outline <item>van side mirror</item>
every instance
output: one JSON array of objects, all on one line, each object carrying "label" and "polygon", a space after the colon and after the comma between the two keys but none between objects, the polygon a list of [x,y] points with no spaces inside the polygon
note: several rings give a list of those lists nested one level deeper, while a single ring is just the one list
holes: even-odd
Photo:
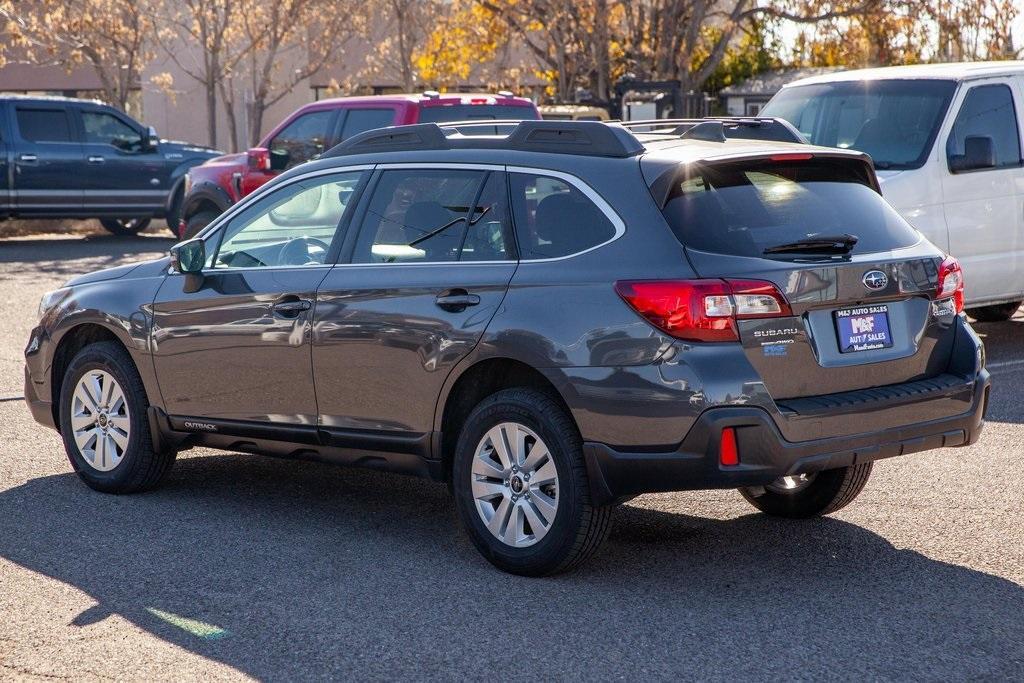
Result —
[{"label": "van side mirror", "polygon": [[193,238],[172,246],[169,251],[171,262],[170,266],[176,272],[183,274],[200,273],[205,265],[206,257],[204,240],[197,238]]},{"label": "van side mirror", "polygon": [[996,160],[993,137],[987,136],[966,136],[965,141],[965,150],[963,155],[956,155],[949,158],[950,171],[954,173],[981,169],[992,168],[996,167]]}]

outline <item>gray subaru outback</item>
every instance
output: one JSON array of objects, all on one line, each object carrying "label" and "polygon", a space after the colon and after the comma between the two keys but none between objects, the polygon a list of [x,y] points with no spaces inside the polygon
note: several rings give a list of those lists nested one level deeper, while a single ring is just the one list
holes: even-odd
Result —
[{"label": "gray subaru outback", "polygon": [[870,158],[858,152],[809,146],[778,121],[753,119],[628,125],[593,122],[527,122],[478,130],[423,124],[367,132],[280,176],[162,259],[85,274],[44,298],[26,350],[26,400],[37,421],[60,431],[72,466],[89,487],[108,493],[132,493],[159,485],[179,451],[194,446],[327,461],[426,476],[449,484],[467,534],[488,561],[509,572],[538,576],[571,568],[595,551],[607,533],[613,506],[645,492],[734,487],[759,511],[789,518],[833,513],[859,495],[877,459],[975,442],[981,432],[989,385],[982,344],[962,315],[964,285],[959,264],[927,241],[882,200]]}]

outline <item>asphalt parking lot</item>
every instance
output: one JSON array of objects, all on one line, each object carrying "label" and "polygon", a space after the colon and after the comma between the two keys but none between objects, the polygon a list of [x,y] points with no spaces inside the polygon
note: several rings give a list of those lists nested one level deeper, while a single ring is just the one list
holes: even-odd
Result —
[{"label": "asphalt parking lot", "polygon": [[732,491],[641,496],[617,511],[610,541],[581,571],[548,579],[524,579],[498,573],[479,556],[459,529],[444,486],[400,476],[205,450],[183,452],[165,488],[142,496],[114,497],[91,492],[72,473],[57,435],[33,423],[22,401],[22,352],[41,295],[76,273],[158,255],[171,244],[170,238],[42,235],[0,241],[0,679],[236,679],[411,678],[594,679],[677,678],[692,680],[753,679],[1023,679],[1024,673],[1024,490],[1019,463],[1024,459],[1024,315],[1008,323],[976,325],[987,345],[994,383],[987,428],[979,444],[879,462],[865,491],[851,506],[826,519],[790,523],[764,518]]}]

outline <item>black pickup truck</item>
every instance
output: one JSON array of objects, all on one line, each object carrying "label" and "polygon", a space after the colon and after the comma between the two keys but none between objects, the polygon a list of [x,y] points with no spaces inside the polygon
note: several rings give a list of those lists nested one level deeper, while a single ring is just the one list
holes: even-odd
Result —
[{"label": "black pickup truck", "polygon": [[0,98],[0,219],[71,218],[82,219],[97,218],[108,231],[121,235],[133,234],[145,228],[152,218],[165,218],[170,226],[178,226],[185,173],[190,168],[222,153],[205,147],[160,139],[152,127],[147,128],[119,110],[96,101],[57,97],[26,97],[5,95]]}]

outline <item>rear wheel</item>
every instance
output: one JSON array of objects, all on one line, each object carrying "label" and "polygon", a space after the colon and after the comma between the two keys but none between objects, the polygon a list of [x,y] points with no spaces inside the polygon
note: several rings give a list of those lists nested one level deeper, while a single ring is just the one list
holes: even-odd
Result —
[{"label": "rear wheel", "polygon": [[217,212],[206,210],[197,213],[187,219],[185,232],[182,236],[183,239],[191,239],[210,223],[219,215]]},{"label": "rear wheel", "polygon": [[1021,305],[1021,300],[1007,303],[985,306],[969,309],[966,311],[969,316],[979,322],[999,322],[1009,320],[1014,315]]},{"label": "rear wheel", "polygon": [[130,218],[124,219],[116,218],[100,219],[101,225],[112,234],[120,236],[129,236],[134,235],[146,229],[151,222],[149,218]]},{"label": "rear wheel", "polygon": [[60,415],[61,433],[69,460],[81,479],[93,489],[111,493],[130,493],[154,487],[159,484],[169,470],[175,458],[174,451],[160,453],[154,452],[147,414],[149,405],[141,379],[126,351],[114,342],[100,342],[86,346],[73,358],[63,379],[60,395]]},{"label": "rear wheel", "polygon": [[826,515],[838,510],[852,502],[863,489],[871,473],[873,462],[869,462],[859,465],[807,474],[783,477],[763,487],[741,487],[740,492],[747,501],[766,514],[790,518],[806,518]]},{"label": "rear wheel", "polygon": [[549,575],[572,568],[594,553],[609,531],[611,508],[592,505],[580,437],[571,419],[556,401],[540,391],[522,388],[501,391],[484,400],[468,417],[458,440],[453,467],[453,489],[459,514],[474,545],[494,566],[511,573],[533,576]]}]

